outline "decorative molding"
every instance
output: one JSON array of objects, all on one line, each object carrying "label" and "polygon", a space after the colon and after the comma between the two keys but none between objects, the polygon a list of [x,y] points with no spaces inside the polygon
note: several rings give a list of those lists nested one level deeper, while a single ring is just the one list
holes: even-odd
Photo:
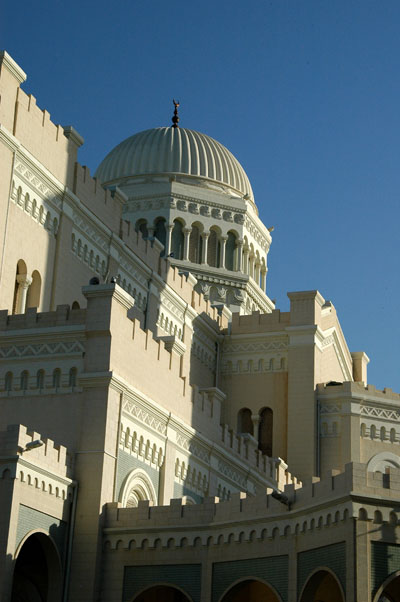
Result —
[{"label": "decorative molding", "polygon": [[[43,227],[48,233],[56,236],[58,230],[59,220],[59,205],[55,201],[55,197],[50,198],[46,198],[41,195],[37,195],[35,190],[14,172],[11,192],[10,197],[17,207],[32,218],[37,223]],[[50,210],[48,207],[50,204]]]},{"label": "decorative molding", "polygon": [[74,224],[82,233],[86,235],[95,246],[103,250],[107,255],[109,252],[110,242],[108,238],[96,227],[83,215],[76,209],[74,209],[73,214],[73,220]]},{"label": "decorative molding", "polygon": [[285,340],[279,339],[264,341],[239,342],[235,343],[233,342],[225,343],[223,346],[223,352],[225,356],[225,354],[236,353],[240,354],[247,353],[261,353],[273,351],[288,351],[288,341],[286,336]]},{"label": "decorative molding", "polygon": [[176,441],[177,445],[186,451],[205,462],[209,465],[211,456],[210,452],[187,437],[177,432],[176,433]]},{"label": "decorative molding", "polygon": [[14,345],[6,347],[0,347],[0,357],[4,359],[24,359],[36,357],[68,355],[73,356],[81,355],[84,352],[85,348],[81,341],[76,340],[69,342],[62,342],[20,345]]},{"label": "decorative molding", "polygon": [[62,204],[62,199],[60,193],[58,194],[47,185],[43,180],[31,167],[27,167],[25,163],[17,156],[16,157],[14,168],[14,172],[21,176],[24,180],[41,199],[51,203],[60,211]]},{"label": "decorative molding", "polygon": [[124,397],[123,401],[122,406],[123,411],[130,416],[136,418],[141,422],[149,426],[162,435],[166,435],[167,429],[167,421],[160,420],[156,415],[145,409],[131,399]]},{"label": "decorative molding", "polygon": [[247,478],[234,469],[230,466],[224,462],[218,459],[218,470],[221,474],[225,476],[242,487],[246,489],[247,487]]},{"label": "decorative molding", "polygon": [[367,405],[360,405],[360,414],[367,417],[372,418],[376,418],[391,421],[400,422],[400,410],[395,409],[391,408],[384,408],[375,406]]},{"label": "decorative molding", "polygon": [[320,406],[320,414],[340,414],[342,409],[341,405],[339,404],[330,404],[322,403]]},{"label": "decorative molding", "polygon": [[183,325],[184,316],[184,312],[183,308],[178,307],[177,302],[171,298],[172,297],[164,292],[160,292],[160,297],[161,305],[163,309],[167,309],[172,315],[180,321],[181,325]]}]

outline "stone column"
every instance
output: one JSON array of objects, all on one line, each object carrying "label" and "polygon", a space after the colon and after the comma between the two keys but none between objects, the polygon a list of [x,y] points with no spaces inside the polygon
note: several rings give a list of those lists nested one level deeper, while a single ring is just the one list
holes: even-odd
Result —
[{"label": "stone column", "polygon": [[26,304],[28,289],[32,282],[32,278],[31,278],[25,274],[17,275],[18,289],[17,294],[16,313],[19,314],[24,313],[26,308]]},{"label": "stone column", "polygon": [[225,268],[225,253],[227,237],[225,236],[221,236],[220,241],[220,267]]},{"label": "stone column", "polygon": [[239,239],[236,242],[236,254],[237,258],[236,265],[236,271],[242,272],[242,254],[243,244],[243,240]]},{"label": "stone column", "polygon": [[245,247],[244,250],[244,260],[243,271],[245,274],[249,274],[249,251],[248,247]]},{"label": "stone column", "polygon": [[201,235],[203,240],[202,251],[202,256],[201,263],[207,265],[207,258],[208,244],[209,232],[203,232]]},{"label": "stone column", "polygon": [[259,426],[261,418],[259,414],[253,414],[251,417],[251,419],[253,423],[253,436],[256,440],[258,443],[259,435]]},{"label": "stone column", "polygon": [[254,255],[250,255],[252,256],[249,256],[249,276],[254,279]]},{"label": "stone column", "polygon": [[262,267],[261,272],[261,288],[265,293],[266,285],[266,277],[267,269],[264,267]]},{"label": "stone column", "polygon": [[190,234],[192,230],[191,228],[185,228],[183,229],[184,237],[184,245],[183,260],[188,261],[189,259],[189,244]]},{"label": "stone column", "polygon": [[166,257],[170,254],[171,250],[171,242],[172,232],[174,225],[172,224],[168,224],[166,230],[166,244],[165,255]]},{"label": "stone column", "polygon": [[148,238],[152,238],[154,237],[154,233],[155,229],[153,226],[148,226],[147,231],[148,229]]},{"label": "stone column", "polygon": [[255,265],[255,271],[254,278],[257,283],[258,286],[260,286],[260,265],[261,264],[257,263]]}]

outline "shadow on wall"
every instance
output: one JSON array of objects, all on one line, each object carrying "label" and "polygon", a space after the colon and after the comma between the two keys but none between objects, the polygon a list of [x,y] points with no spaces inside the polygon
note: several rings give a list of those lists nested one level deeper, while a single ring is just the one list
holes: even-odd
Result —
[{"label": "shadow on wall", "polygon": [[50,537],[41,532],[36,532],[27,537],[20,548],[14,564],[12,587],[11,602],[19,602],[24,599],[30,602],[44,602],[61,599],[62,587],[62,568],[59,554],[54,543],[58,536],[58,526],[52,525],[49,531]]}]

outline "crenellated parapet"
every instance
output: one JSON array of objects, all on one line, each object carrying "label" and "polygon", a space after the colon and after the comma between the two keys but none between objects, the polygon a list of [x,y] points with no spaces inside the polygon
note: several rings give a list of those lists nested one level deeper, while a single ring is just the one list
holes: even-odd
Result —
[{"label": "crenellated parapet", "polygon": [[301,484],[295,481],[284,486],[280,499],[270,489],[264,494],[249,496],[243,493],[234,494],[229,501],[220,502],[218,498],[208,498],[200,505],[185,505],[185,499],[173,499],[169,506],[152,506],[147,502],[140,502],[137,508],[123,508],[118,504],[108,504],[104,536],[107,547],[122,549],[169,547],[222,545],[227,543],[242,542],[266,541],[280,537],[289,537],[332,527],[352,518],[362,520],[392,523],[399,518],[393,510],[393,504],[400,494],[400,469],[389,469],[386,475],[368,472],[366,465],[352,463],[347,465],[343,474],[333,470],[323,478],[313,478]]},{"label": "crenellated parapet", "polygon": [[45,312],[38,312],[36,308],[28,308],[26,312],[22,314],[11,314],[6,310],[0,310],[0,331],[5,334],[9,331],[20,330],[24,330],[38,328],[73,327],[85,324],[86,309],[71,309],[69,305],[58,305],[55,311]]},{"label": "crenellated parapet", "polygon": [[67,453],[67,449],[62,445],[58,445],[52,439],[42,437],[38,432],[28,430],[24,425],[9,425],[6,430],[0,432],[0,468],[1,478],[13,478],[31,487],[35,490],[47,493],[63,500],[67,499],[69,488],[72,482],[74,467],[72,456]]},{"label": "crenellated parapet", "polygon": [[346,397],[350,395],[358,397],[359,399],[368,400],[368,399],[385,402],[388,401],[400,402],[400,395],[391,389],[386,387],[382,390],[377,389],[374,385],[369,384],[365,385],[359,382],[345,382],[341,383],[333,383],[335,384],[326,383],[317,385],[317,393],[320,398],[337,397]]},{"label": "crenellated parapet", "polygon": [[281,312],[278,308],[269,313],[265,313],[263,314],[257,311],[249,315],[241,315],[237,313],[233,314],[230,334],[234,335],[236,334],[267,333],[267,332],[280,331],[290,324],[290,312]]}]

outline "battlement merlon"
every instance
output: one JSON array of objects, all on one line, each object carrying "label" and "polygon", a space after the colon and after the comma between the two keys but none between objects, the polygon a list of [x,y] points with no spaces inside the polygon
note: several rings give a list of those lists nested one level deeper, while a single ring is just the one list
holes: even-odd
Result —
[{"label": "battlement merlon", "polygon": [[29,431],[26,426],[20,424],[7,426],[7,430],[0,432],[0,461],[10,460],[14,455],[16,459],[21,458],[40,468],[56,475],[67,479],[71,479],[73,470],[72,459],[67,453],[66,447],[56,444],[53,440],[46,438],[42,438],[41,434],[33,431]]}]

